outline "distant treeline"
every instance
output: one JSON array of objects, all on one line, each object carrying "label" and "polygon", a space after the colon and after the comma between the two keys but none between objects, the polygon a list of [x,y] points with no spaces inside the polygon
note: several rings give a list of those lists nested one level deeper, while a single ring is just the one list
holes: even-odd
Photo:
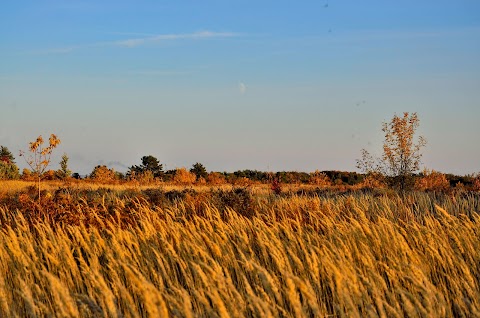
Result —
[{"label": "distant treeline", "polygon": [[[339,171],[332,170],[328,171],[317,171],[312,173],[296,171],[290,171],[270,172],[246,169],[247,170],[239,170],[232,172],[212,172],[208,173],[203,177],[206,179],[212,175],[220,176],[224,179],[226,183],[234,183],[241,179],[247,179],[250,181],[262,183],[268,183],[273,180],[277,180],[283,183],[302,184],[309,184],[313,183],[314,179],[321,175],[325,176],[335,184],[353,185],[360,184],[366,175],[357,172]],[[178,169],[164,171],[158,178],[166,182],[174,181],[175,176],[178,174]],[[115,172],[115,179],[120,180],[129,180],[132,176],[128,173]],[[72,176],[77,179],[83,179],[90,178],[92,175],[81,175],[77,173],[73,173]],[[194,172],[191,168],[190,172]]]},{"label": "distant treeline", "polygon": [[[141,183],[150,183],[155,181],[172,182],[180,184],[206,183],[211,184],[220,184],[229,183],[237,185],[247,185],[251,183],[270,183],[275,182],[289,184],[312,184],[320,186],[354,186],[363,184],[371,187],[381,186],[381,183],[373,183],[370,175],[354,172],[330,170],[310,172],[289,171],[269,172],[249,169],[232,172],[208,172],[205,166],[197,161],[190,169],[182,168],[164,171],[163,166],[158,159],[151,155],[143,156],[140,164],[131,166],[125,174],[103,165],[96,166],[89,175],[81,175],[77,173],[71,173],[68,166],[68,156],[64,153],[59,170],[48,170],[41,174],[41,180],[87,179],[102,182],[137,181]],[[480,175],[472,175],[460,176],[452,174],[446,174],[425,170],[424,172],[413,174],[413,181],[418,189],[442,189],[461,186],[476,188],[480,187]],[[0,146],[0,180],[11,179],[36,180],[38,176],[35,172],[25,168],[21,173],[16,165],[14,156],[6,147]]]},{"label": "distant treeline", "polygon": [[246,170],[240,170],[233,172],[223,172],[222,174],[225,176],[226,180],[234,180],[240,178],[247,178],[252,181],[256,181],[264,183],[270,181],[274,178],[283,183],[294,183],[307,184],[314,183],[312,179],[322,175],[327,176],[329,180],[335,184],[340,184],[353,185],[361,183],[365,176],[356,172],[338,171],[330,170],[332,171],[318,171],[311,173],[295,171],[266,172],[255,170]]},{"label": "distant treeline", "polygon": [[[356,172],[346,171],[329,170],[312,172],[290,171],[269,172],[257,170],[244,169],[231,172],[210,172],[205,175],[205,180],[210,176],[221,176],[224,182],[234,184],[243,179],[247,179],[250,181],[261,183],[269,183],[273,180],[277,180],[282,183],[295,184],[313,184],[317,183],[315,179],[322,175],[327,177],[333,185],[359,185],[364,181],[366,174]],[[468,175],[462,176],[451,174],[444,174],[451,187],[455,187],[458,184],[462,184],[465,186],[472,186],[475,179],[475,175]],[[175,176],[178,175],[178,169],[164,171],[159,179],[165,182],[171,182],[175,181]],[[120,180],[130,180],[130,173],[115,172],[115,179]],[[75,172],[72,176],[77,179],[83,179],[90,178],[91,174],[82,176]],[[414,176],[418,178],[423,177],[423,173],[419,173]]]}]

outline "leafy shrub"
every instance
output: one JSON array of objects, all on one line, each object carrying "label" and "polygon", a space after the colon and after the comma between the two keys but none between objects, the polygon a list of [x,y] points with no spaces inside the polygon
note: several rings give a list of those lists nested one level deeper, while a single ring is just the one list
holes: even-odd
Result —
[{"label": "leafy shrub", "polygon": [[478,173],[473,181],[473,188],[472,186],[473,191],[475,191],[480,192],[480,173]]},{"label": "leafy shrub", "polygon": [[196,176],[195,174],[190,172],[185,168],[177,168],[173,179],[174,183],[181,185],[192,185],[196,180]]},{"label": "leafy shrub", "polygon": [[254,200],[252,195],[250,191],[246,188],[242,187],[238,187],[231,190],[222,190],[212,191],[212,198],[214,203],[218,206],[220,210],[225,211],[228,207],[241,215],[247,217],[251,217],[255,215]]},{"label": "leafy shrub", "polygon": [[116,177],[114,169],[109,169],[107,166],[103,165],[99,165],[95,167],[90,176],[90,178],[94,181],[101,183],[109,183],[114,181]]},{"label": "leafy shrub", "polygon": [[310,173],[310,184],[311,184],[322,187],[327,187],[332,185],[330,178],[324,173],[318,170],[314,171],[316,172]]},{"label": "leafy shrub", "polygon": [[247,187],[252,185],[252,181],[248,178],[246,177],[238,177],[233,180],[233,184],[236,186],[241,187]]},{"label": "leafy shrub", "polygon": [[163,205],[168,200],[166,195],[165,192],[160,189],[147,189],[142,191],[142,193],[146,196],[148,200],[152,205],[159,206]]},{"label": "leafy shrub", "polygon": [[271,190],[275,193],[273,194],[280,195],[282,192],[282,186],[280,181],[279,178],[273,178],[270,185]]},{"label": "leafy shrub", "polygon": [[365,177],[360,185],[363,188],[370,189],[374,189],[385,188],[386,186],[385,177],[382,175],[377,173],[371,172],[373,173],[368,173],[366,177]]},{"label": "leafy shrub", "polygon": [[222,185],[226,183],[226,181],[225,177],[221,173],[215,172],[210,172],[206,180],[208,184],[213,185]]},{"label": "leafy shrub", "polygon": [[7,180],[18,179],[20,176],[18,167],[13,163],[6,162],[0,160],[0,180]]},{"label": "leafy shrub", "polygon": [[443,174],[434,170],[428,170],[426,168],[422,174],[422,177],[416,180],[414,189],[418,190],[427,191],[445,191],[450,188],[450,184],[446,178],[447,177]]}]

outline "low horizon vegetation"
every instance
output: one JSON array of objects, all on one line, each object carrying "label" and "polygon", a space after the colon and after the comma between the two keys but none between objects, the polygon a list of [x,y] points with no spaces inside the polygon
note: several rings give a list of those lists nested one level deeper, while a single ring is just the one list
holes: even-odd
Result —
[{"label": "low horizon vegetation", "polygon": [[64,153],[58,170],[47,170],[52,152],[61,142],[53,133],[49,139],[49,145],[44,147],[42,135],[28,145],[31,153],[27,158],[25,152],[19,152],[31,169],[26,168],[20,173],[12,154],[5,145],[0,147],[0,180],[13,180],[20,179],[28,181],[37,180],[39,194],[41,180],[59,180],[68,181],[84,179],[91,182],[107,184],[122,183],[136,183],[140,185],[167,183],[179,185],[213,185],[228,184],[248,186],[253,184],[270,183],[274,192],[281,193],[281,184],[314,184],[322,187],[331,186],[341,187],[348,186],[374,188],[390,187],[402,191],[414,189],[418,190],[439,191],[461,190],[476,191],[480,190],[480,173],[461,176],[446,174],[425,168],[420,172],[422,149],[427,143],[426,139],[420,135],[415,143],[416,132],[420,123],[417,113],[404,112],[402,116],[394,115],[390,122],[383,122],[382,130],[385,134],[382,157],[373,157],[366,149],[361,149],[361,158],[357,160],[357,167],[363,173],[339,171],[315,171],[310,173],[294,171],[268,172],[253,170],[239,170],[232,173],[226,172],[208,172],[203,164],[196,162],[189,170],[184,167],[164,171],[163,166],[157,158],[151,155],[143,156],[140,165],[132,165],[125,174],[103,165],[97,165],[89,175],[82,177],[77,173],[72,173],[68,166],[69,157]]}]

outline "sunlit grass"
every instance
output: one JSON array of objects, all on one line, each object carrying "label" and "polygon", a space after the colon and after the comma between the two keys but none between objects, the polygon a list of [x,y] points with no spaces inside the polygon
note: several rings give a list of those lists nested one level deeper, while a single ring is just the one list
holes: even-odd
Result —
[{"label": "sunlit grass", "polygon": [[[119,197],[114,209],[119,213],[133,215],[132,221],[123,226],[115,214],[106,218],[111,209],[107,204],[91,205],[86,201],[79,201],[75,208],[97,220],[94,226],[46,222],[30,222],[30,211],[10,210],[8,206],[0,207],[0,217],[3,223],[0,233],[0,317],[40,317],[47,316],[70,317],[306,317],[480,317],[480,198],[474,194],[454,197],[430,195],[419,193],[403,196],[390,193],[376,195],[357,193],[325,197],[289,195],[277,196],[270,194],[266,187],[261,194],[252,194],[246,208],[252,209],[249,213],[223,205],[206,189],[155,207],[150,202],[132,197]],[[12,183],[12,189],[19,191],[30,184]],[[123,191],[122,185],[113,185],[114,191]]]}]

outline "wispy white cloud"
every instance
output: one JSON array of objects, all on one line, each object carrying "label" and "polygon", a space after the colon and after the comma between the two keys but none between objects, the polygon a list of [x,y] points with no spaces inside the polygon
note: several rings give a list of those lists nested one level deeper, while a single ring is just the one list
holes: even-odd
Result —
[{"label": "wispy white cloud", "polygon": [[111,35],[128,36],[133,36],[146,37],[150,37],[158,35],[153,33],[134,32],[105,32],[105,34]]},{"label": "wispy white cloud", "polygon": [[[79,45],[73,45],[65,47],[52,48],[43,50],[38,50],[31,53],[36,54],[64,54],[72,52],[76,50],[82,49],[104,47],[118,47],[133,48],[144,45],[153,43],[177,40],[190,39],[202,39],[225,38],[230,38],[242,35],[238,33],[226,32],[200,31],[201,32],[187,33],[157,34],[138,37],[121,40],[101,42]],[[137,33],[129,33],[133,35]],[[122,34],[128,34],[127,32]]]},{"label": "wispy white cloud", "polygon": [[79,47],[72,46],[70,47],[57,48],[49,49],[44,51],[45,53],[56,54],[66,54],[71,52],[79,48]]},{"label": "wispy white cloud", "polygon": [[240,34],[228,32],[220,32],[202,31],[200,32],[191,33],[169,34],[162,34],[153,36],[134,38],[112,42],[110,44],[121,46],[134,47],[148,43],[158,42],[171,40],[188,39],[197,39],[220,38],[226,38],[238,36]]},{"label": "wispy white cloud", "polygon": [[163,76],[180,75],[191,74],[192,72],[193,71],[181,70],[141,70],[137,71],[134,71],[129,74],[135,75],[156,76]]}]

